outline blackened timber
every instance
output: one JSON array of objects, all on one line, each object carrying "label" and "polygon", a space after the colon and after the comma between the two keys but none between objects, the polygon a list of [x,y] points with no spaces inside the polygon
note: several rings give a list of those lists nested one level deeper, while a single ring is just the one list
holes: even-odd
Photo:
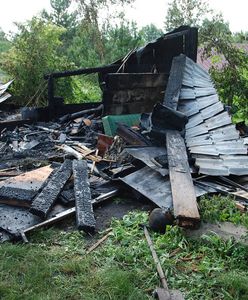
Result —
[{"label": "blackened timber", "polygon": [[51,178],[50,177],[42,190],[34,199],[30,209],[30,212],[42,218],[46,218],[49,212],[59,195],[67,181],[70,177],[72,172],[72,164],[71,160],[65,160],[65,161],[61,167],[57,170]]},{"label": "blackened timber", "polygon": [[60,72],[56,72],[45,75],[44,77],[46,80],[52,77],[53,78],[60,78],[67,77],[71,76],[84,75],[102,72],[113,72],[117,71],[117,70],[120,65],[115,65],[109,65],[97,67],[89,68],[84,68],[75,70],[71,70]]},{"label": "blackened timber", "polygon": [[186,56],[182,54],[181,55],[174,58],[172,62],[172,65],[170,74],[165,94],[163,104],[168,107],[172,109],[177,110],[178,102],[179,97],[182,84],[184,68],[185,68],[186,60]]},{"label": "blackened timber", "polygon": [[124,124],[118,124],[117,131],[116,130],[117,135],[121,137],[124,141],[130,145],[137,146],[149,146],[151,145],[150,141],[138,132],[136,131]]},{"label": "blackened timber", "polygon": [[198,210],[195,191],[192,180],[184,141],[179,132],[172,130],[168,130],[166,136],[168,159],[169,171],[173,200],[174,216],[179,220],[179,225],[186,226],[194,226],[198,224],[200,220],[200,216]]},{"label": "blackened timber", "polygon": [[0,204],[6,204],[15,206],[26,207],[30,207],[33,199],[38,193],[42,189],[43,185],[54,170],[50,166],[46,166],[12,177],[0,182]]},{"label": "blackened timber", "polygon": [[90,184],[89,183],[88,177],[87,162],[82,160],[74,160],[73,163],[74,187],[75,200],[76,212],[76,221],[78,230],[83,230],[87,232],[93,232],[95,228],[96,221],[95,220],[91,198]]},{"label": "blackened timber", "polygon": [[103,108],[103,106],[102,104],[97,107],[92,108],[83,110],[81,111],[70,114],[67,114],[59,118],[59,121],[62,123],[64,123],[75,119],[83,116],[87,114],[100,112]]}]

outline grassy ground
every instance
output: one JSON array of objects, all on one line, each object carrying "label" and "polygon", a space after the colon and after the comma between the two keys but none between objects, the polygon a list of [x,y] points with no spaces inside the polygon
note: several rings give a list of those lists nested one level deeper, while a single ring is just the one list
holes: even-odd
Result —
[{"label": "grassy ground", "polygon": [[[0,299],[85,299],[119,299],[152,299],[151,295],[154,288],[160,284],[142,229],[139,224],[147,223],[147,214],[143,212],[134,212],[125,216],[121,221],[113,220],[112,224],[113,232],[106,242],[90,254],[86,255],[86,251],[89,246],[89,238],[78,232],[65,232],[55,228],[37,232],[30,237],[31,243],[27,245],[6,243],[0,246]],[[166,234],[160,235],[153,233],[152,238],[169,282],[169,286],[183,291],[186,299],[212,299],[248,299],[248,248],[231,240],[223,241],[217,236],[205,236],[197,240],[186,238],[179,227],[168,227]],[[201,214],[204,220],[232,221],[237,224],[242,224],[248,227],[248,215],[240,215],[236,209],[231,199],[215,197],[201,199]]]}]

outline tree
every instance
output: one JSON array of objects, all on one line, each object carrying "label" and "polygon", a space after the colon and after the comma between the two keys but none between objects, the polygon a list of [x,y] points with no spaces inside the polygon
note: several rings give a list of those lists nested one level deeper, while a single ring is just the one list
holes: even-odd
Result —
[{"label": "tree", "polygon": [[248,42],[248,31],[239,31],[241,32],[237,32],[233,34],[233,38],[234,42],[239,43],[243,43],[247,44]]},{"label": "tree", "polygon": [[61,50],[60,52],[64,53],[70,44],[75,34],[76,28],[78,24],[78,14],[75,10],[71,12],[69,10],[71,6],[72,2],[72,0],[50,0],[50,4],[52,8],[52,12],[50,13],[44,10],[42,11],[41,16],[42,19],[49,23],[52,23],[56,25],[66,29],[61,36],[62,41],[63,39],[63,43],[61,46]]},{"label": "tree", "polygon": [[221,63],[213,66],[210,70],[211,75],[214,80],[222,101],[233,108],[234,118],[237,121],[246,120],[248,116],[248,108],[247,104],[248,100],[248,55],[242,49],[237,47],[233,41],[233,37],[228,23],[224,21],[222,15],[217,15],[211,20],[204,20],[202,27],[200,30],[201,44],[204,50],[203,55],[207,58],[217,57]]},{"label": "tree", "polygon": [[166,31],[170,31],[177,27],[182,26],[180,25],[198,26],[202,23],[201,22],[206,15],[212,11],[209,7],[209,6],[206,0],[171,0],[173,1],[169,3],[166,17],[165,26]]},{"label": "tree", "polygon": [[158,38],[162,35],[163,35],[163,31],[162,30],[157,28],[154,24],[150,24],[143,27],[142,28],[140,31],[140,35],[141,35],[144,42],[145,43],[151,42],[152,41]]},{"label": "tree", "polygon": [[135,48],[140,47],[144,42],[135,22],[129,22],[123,18],[119,25],[109,26],[108,30],[105,34],[104,38],[105,50],[106,56],[105,54],[105,59],[107,63],[113,62],[113,61],[123,57],[131,50]]},{"label": "tree", "polygon": [[11,42],[7,39],[6,35],[2,29],[0,27],[0,55],[3,52],[8,51],[11,46]]},{"label": "tree", "polygon": [[[58,54],[58,49],[61,45],[61,37],[65,30],[62,28],[50,23],[47,23],[38,18],[34,18],[26,24],[18,24],[19,33],[15,36],[11,49],[2,55],[2,58],[0,66],[11,78],[15,78],[13,89],[13,94],[20,97],[25,101],[29,100],[40,88],[40,100],[45,100],[46,96],[44,87],[46,83],[43,78],[44,74],[56,70],[62,70],[72,66],[64,56]],[[67,90],[70,91],[67,85]]]},{"label": "tree", "polygon": [[110,24],[110,20],[112,20],[117,17],[123,16],[120,13],[120,6],[122,10],[124,6],[132,3],[135,0],[75,0],[79,6],[78,11],[82,20],[82,24],[85,28],[88,27],[88,32],[94,32],[94,35],[90,37],[94,45],[95,50],[96,50],[102,64],[105,60],[105,55],[104,36],[105,32],[104,27],[106,27]]}]

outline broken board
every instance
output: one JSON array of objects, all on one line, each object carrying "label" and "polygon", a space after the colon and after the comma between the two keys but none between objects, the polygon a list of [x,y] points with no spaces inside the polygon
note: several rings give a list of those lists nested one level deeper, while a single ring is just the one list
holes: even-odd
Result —
[{"label": "broken board", "polygon": [[42,218],[46,218],[48,214],[59,195],[67,181],[70,177],[72,172],[72,164],[71,160],[65,160],[65,161],[61,167],[51,176],[40,193],[34,199],[30,209],[30,212]]},{"label": "broken board", "polygon": [[82,160],[74,160],[73,163],[74,187],[75,200],[76,212],[76,221],[78,230],[83,230],[87,232],[94,232],[95,228],[96,221],[95,220],[91,198],[90,184],[88,178],[88,173],[87,162]]},{"label": "broken board", "polygon": [[0,182],[0,203],[22,207],[30,207],[33,199],[41,188],[44,183],[50,175],[54,169],[50,166],[46,166],[8,179]]}]

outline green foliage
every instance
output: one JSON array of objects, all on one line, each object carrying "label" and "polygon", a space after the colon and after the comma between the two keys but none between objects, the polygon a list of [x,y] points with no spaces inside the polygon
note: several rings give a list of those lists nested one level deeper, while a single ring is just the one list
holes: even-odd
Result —
[{"label": "green foliage", "polygon": [[241,31],[239,32],[235,32],[233,35],[233,41],[236,43],[242,43],[247,44],[248,42],[248,31]]},{"label": "green foliage", "polygon": [[99,45],[99,41],[97,38],[97,34],[95,26],[85,22],[81,22],[81,23],[77,28],[74,36],[70,45],[67,50],[67,54],[70,60],[74,62],[77,67],[90,67],[103,64],[103,57],[104,55],[103,50],[104,52],[102,41]]},{"label": "green foliage", "polygon": [[75,34],[76,28],[77,27],[78,15],[77,11],[69,11],[70,7],[71,9],[72,0],[50,0],[51,7],[52,9],[51,13],[46,12],[48,11],[43,10],[41,14],[42,19],[43,19],[49,23],[52,23],[56,25],[66,29],[61,36],[61,40],[64,42],[61,45],[60,53],[65,55],[66,50],[69,46]]},{"label": "green foliage", "polygon": [[0,27],[0,54],[4,52],[5,52],[10,49],[11,45],[11,43],[7,38],[5,34],[1,29]]},{"label": "green foliage", "polygon": [[209,7],[208,2],[204,0],[173,0],[169,3],[165,22],[165,29],[168,31],[173,30],[173,29],[182,25],[198,26],[200,25],[202,20],[208,13],[212,12],[212,11]]},{"label": "green foliage", "polygon": [[149,24],[151,25],[147,25],[141,28],[140,32],[141,38],[142,36],[143,42],[144,44],[152,41],[158,38],[162,35],[163,35],[163,31],[162,30],[157,28],[154,24]]},{"label": "green foliage", "polygon": [[101,91],[98,83],[86,77],[73,77],[71,82],[72,90],[72,98],[67,98],[65,99],[65,103],[74,103],[93,102],[100,102],[101,100]]},{"label": "green foliage", "polygon": [[240,224],[246,226],[248,229],[248,215],[246,214],[241,214],[239,210],[237,209],[235,205],[234,198],[232,197],[215,196],[211,197],[205,196],[200,199],[200,211],[201,217],[203,221],[215,222],[216,221],[223,222],[227,221],[231,222],[235,224]]},{"label": "green foliage", "polygon": [[233,121],[237,122],[242,121],[246,121],[248,116],[248,108],[247,104],[248,98],[248,54],[234,44],[234,39],[229,28],[229,24],[224,21],[222,15],[217,15],[211,20],[204,20],[202,28],[200,29],[201,45],[204,49],[203,56],[207,58],[219,58],[219,60],[210,70],[212,77],[214,80],[221,100],[226,104],[232,107]]},{"label": "green foliage", "polygon": [[122,19],[120,24],[113,26],[109,26],[104,37],[105,39],[105,61],[110,63],[126,55],[129,51],[138,47],[143,44],[142,37],[139,31],[135,22],[130,22],[124,19]]},{"label": "green foliage", "polygon": [[[53,71],[69,68],[73,65],[68,62],[65,56],[58,55],[57,51],[61,44],[60,38],[64,31],[64,29],[52,24],[47,24],[43,21],[37,18],[34,18],[25,25],[18,25],[19,31],[14,40],[11,49],[2,55],[0,67],[12,78],[15,78],[12,93],[21,97],[23,101],[28,101],[40,88],[40,100],[45,100],[44,86],[45,82],[43,78],[44,74]],[[70,82],[68,80],[67,91],[70,91]]]},{"label": "green foliage", "polygon": [[215,47],[215,42],[218,42],[218,46],[221,50],[224,46],[225,48],[224,40],[226,39],[231,42],[231,32],[229,27],[229,23],[224,21],[223,16],[222,14],[218,14],[213,16],[209,19],[205,18],[202,23],[199,29],[199,39],[200,45],[204,47],[205,53],[207,55],[211,55],[212,53],[212,48]]},{"label": "green foliage", "polygon": [[247,274],[246,274],[242,272],[240,274],[231,271],[226,274],[222,274],[218,279],[219,283],[227,288],[229,292],[229,295],[227,295],[226,299],[231,299],[229,300],[235,299],[244,300],[248,299],[248,279]]}]

